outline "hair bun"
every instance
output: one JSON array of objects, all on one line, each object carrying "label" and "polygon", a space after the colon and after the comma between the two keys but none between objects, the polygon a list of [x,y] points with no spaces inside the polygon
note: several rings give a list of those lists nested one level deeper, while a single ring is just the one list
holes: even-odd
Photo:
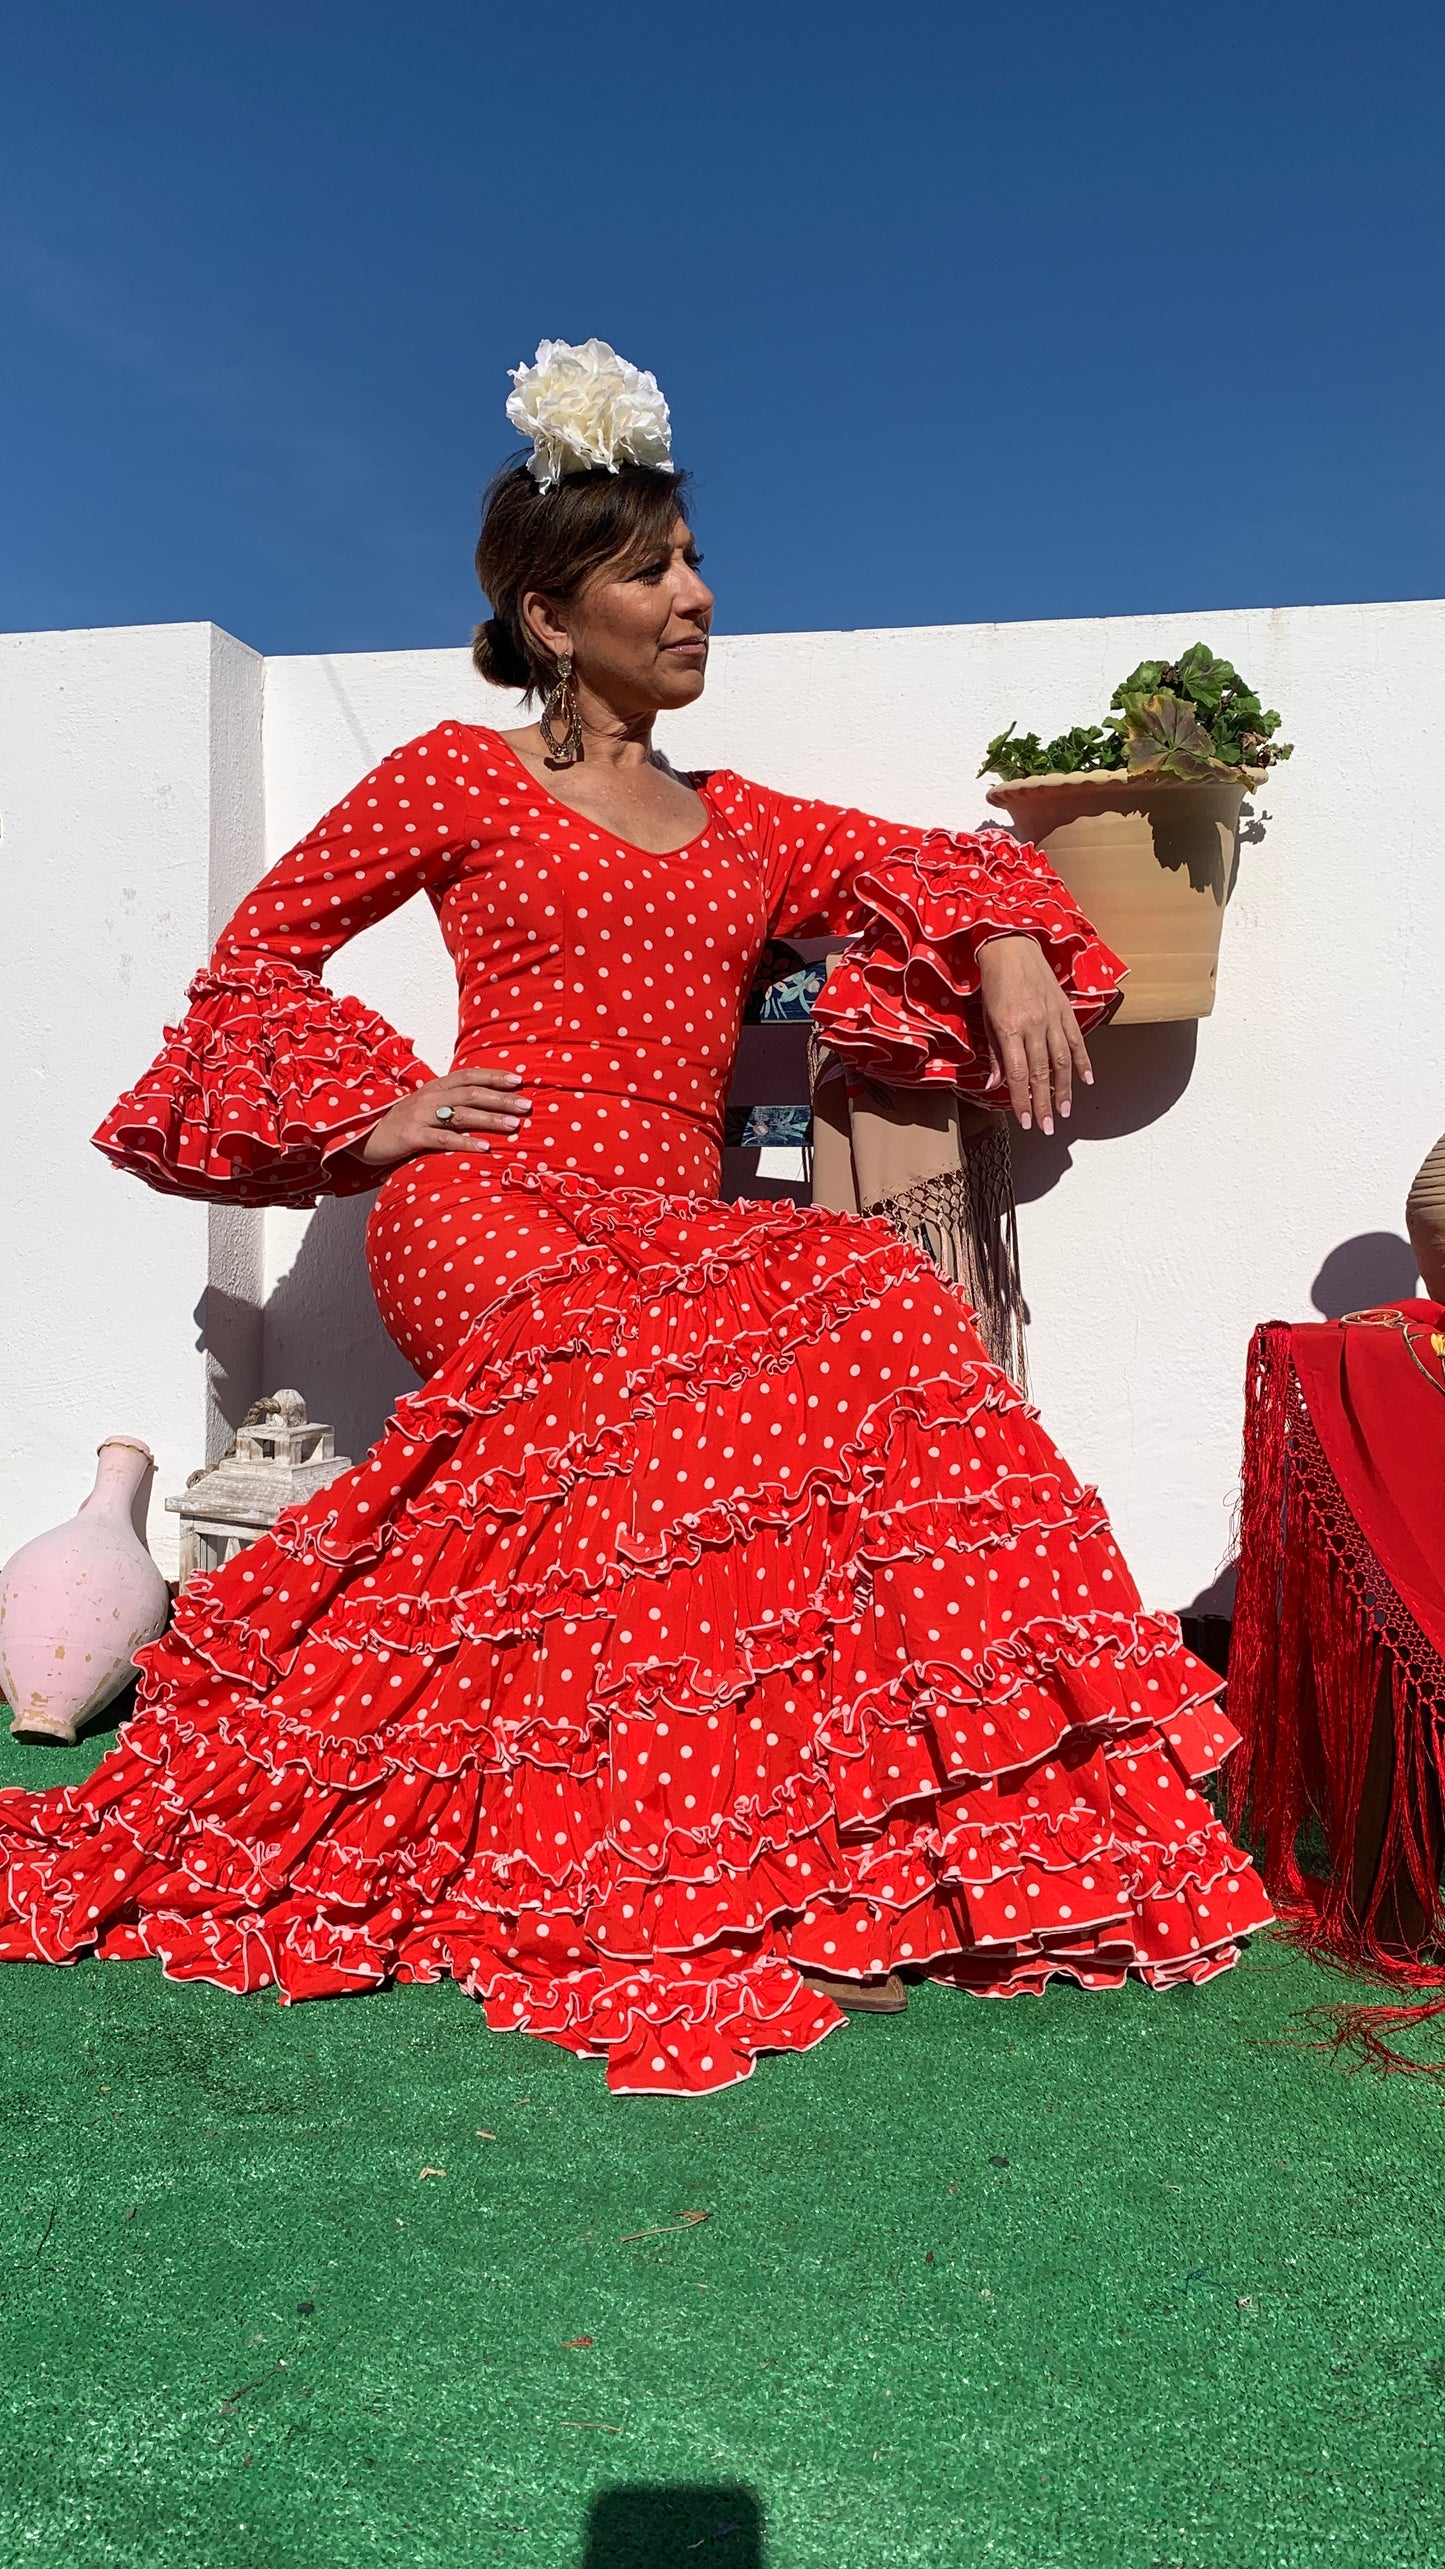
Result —
[{"label": "hair bun", "polygon": [[516,637],[504,620],[493,616],[476,629],[473,646],[473,659],[478,672],[488,683],[507,689],[530,689],[534,683],[533,673]]}]

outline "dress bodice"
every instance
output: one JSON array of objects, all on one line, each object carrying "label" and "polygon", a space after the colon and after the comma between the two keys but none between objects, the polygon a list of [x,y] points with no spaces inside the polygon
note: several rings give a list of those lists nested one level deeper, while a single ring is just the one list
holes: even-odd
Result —
[{"label": "dress bodice", "polygon": [[533,1113],[515,1142],[490,1138],[491,1163],[706,1197],[718,1191],[722,1121],[745,995],[766,937],[862,933],[856,961],[830,982],[817,1011],[831,1042],[882,1077],[944,1080],[980,1097],[998,1084],[979,1010],[978,950],[991,935],[1035,934],[1087,1027],[1115,1005],[1119,971],[1040,854],[1002,832],[921,834],[844,807],[778,794],[722,769],[693,778],[706,819],[686,846],[661,855],[633,846],[548,793],[495,730],[454,720],[391,753],[271,869],[237,909],[158,1060],[95,1136],[110,1156],[164,1190],[256,1202],[303,1201],[376,1183],[353,1147],[395,1100],[434,1077],[405,1041],[360,1002],[329,993],[319,975],[340,946],[421,890],[430,898],[459,977],[459,1033],[454,1068],[520,1070]]},{"label": "dress bodice", "polygon": [[477,771],[476,841],[437,887],[434,906],[459,979],[457,1069],[512,1069],[522,1073],[533,1115],[515,1145],[494,1144],[500,1156],[578,1170],[612,1184],[653,1184],[692,1194],[716,1192],[722,1113],[731,1078],[743,1003],[769,924],[768,882],[759,850],[728,824],[704,786],[708,823],[685,847],[661,855],[624,842],[546,793],[493,734],[472,733],[458,760]]}]

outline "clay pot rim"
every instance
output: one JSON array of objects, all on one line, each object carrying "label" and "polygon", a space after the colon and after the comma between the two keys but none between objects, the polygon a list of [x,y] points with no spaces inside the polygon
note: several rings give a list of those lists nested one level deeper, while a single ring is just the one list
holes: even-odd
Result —
[{"label": "clay pot rim", "polygon": [[111,1447],[120,1446],[140,1453],[151,1463],[155,1463],[155,1456],[145,1441],[135,1436],[121,1433],[108,1436],[95,1448],[98,1455]]},{"label": "clay pot rim", "polygon": [[1052,771],[1017,780],[996,782],[986,790],[986,801],[992,806],[1004,808],[1017,797],[1041,790],[1068,788],[1080,793],[1091,788],[1107,798],[1129,790],[1139,796],[1227,789],[1237,783],[1241,793],[1256,790],[1265,780],[1268,769],[1241,768],[1228,775],[1193,778],[1132,776],[1127,769],[1079,771]]}]

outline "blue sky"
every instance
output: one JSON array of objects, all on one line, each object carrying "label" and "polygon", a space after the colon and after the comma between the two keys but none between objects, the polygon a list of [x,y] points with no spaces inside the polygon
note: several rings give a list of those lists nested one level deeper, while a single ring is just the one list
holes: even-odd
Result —
[{"label": "blue sky", "polygon": [[1414,0],[1138,14],[1086,5],[729,0],[647,11],[458,0],[48,0],[7,14],[0,44],[5,141],[0,178],[0,627],[19,628],[212,618],[266,652],[427,645],[465,639],[477,610],[470,563],[479,487],[510,448],[505,371],[545,336],[606,336],[664,385],[725,630],[887,625],[1445,593],[1442,71],[1445,15]]}]

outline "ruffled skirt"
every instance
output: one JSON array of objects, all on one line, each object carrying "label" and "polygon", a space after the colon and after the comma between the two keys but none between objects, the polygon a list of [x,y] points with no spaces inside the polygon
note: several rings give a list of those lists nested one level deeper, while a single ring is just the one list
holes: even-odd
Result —
[{"label": "ruffled skirt", "polygon": [[461,1153],[397,1171],[373,1216],[372,1267],[387,1324],[431,1378],[401,1403],[372,1454],[220,1572],[192,1580],[145,1666],[136,1713],[83,1788],[0,1795],[0,1957],[160,1956],[168,1973],[297,2000],[451,1973],[484,2004],[489,2023],[605,2057],[615,2090],[710,2091],[747,2075],[760,2050],[808,2048],[843,2020],[799,1975],[920,1970],[982,1996],[1036,1992],[1060,1972],[1089,1987],[1206,1980],[1270,1914],[1263,1890],[1197,1788],[1235,1739],[1171,1616],[1143,1613],[1096,1494],[1078,1483],[1010,1382],[987,1361],[959,1295],[883,1225],[775,1204],[728,1205],[517,1172],[505,1180]]}]

